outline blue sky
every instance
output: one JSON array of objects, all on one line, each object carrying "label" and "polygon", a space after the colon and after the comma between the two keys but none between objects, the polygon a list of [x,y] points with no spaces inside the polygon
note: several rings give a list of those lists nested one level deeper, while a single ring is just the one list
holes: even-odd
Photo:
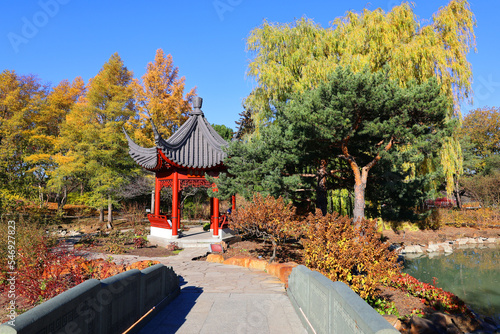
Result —
[{"label": "blue sky", "polygon": [[[242,101],[250,92],[255,82],[246,76],[248,60],[252,56],[245,51],[245,41],[252,29],[261,25],[264,19],[273,22],[290,22],[305,15],[326,28],[334,18],[344,15],[346,11],[381,8],[387,11],[402,1],[393,0],[352,1],[213,0],[185,1],[109,1],[53,0],[25,1],[3,0],[0,15],[0,70],[14,70],[19,74],[37,74],[42,80],[55,85],[64,79],[72,80],[79,75],[86,81],[96,74],[113,53],[117,52],[138,79],[144,74],[147,63],[153,61],[156,50],[161,47],[166,54],[171,54],[180,74],[186,78],[186,88],[197,87],[197,92],[204,100],[203,110],[210,123],[222,124],[235,129]],[[474,105],[462,104],[463,115],[470,109],[486,106],[500,106],[500,37],[499,19],[500,1],[469,0],[471,7],[476,16],[477,53],[470,53],[469,60],[473,66],[474,80]],[[428,19],[442,6],[446,5],[448,1],[414,0],[416,14],[422,19]],[[14,35],[22,38],[14,41]]]}]

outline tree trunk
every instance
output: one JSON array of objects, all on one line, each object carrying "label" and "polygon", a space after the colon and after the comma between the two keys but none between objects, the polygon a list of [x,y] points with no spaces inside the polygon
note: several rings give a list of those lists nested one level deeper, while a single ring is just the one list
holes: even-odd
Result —
[{"label": "tree trunk", "polygon": [[327,188],[326,184],[327,178],[327,160],[321,160],[320,165],[317,171],[317,182],[316,193],[317,197],[316,202],[316,206],[321,210],[323,215],[327,215],[327,208],[328,204],[327,199]]},{"label": "tree trunk", "polygon": [[357,222],[363,219],[364,217],[365,201],[364,197],[365,193],[366,183],[361,183],[359,184],[355,184],[354,189],[354,195],[355,197],[353,213],[353,218],[354,222]]},{"label": "tree trunk", "polygon": [[455,178],[455,182],[454,191],[453,190],[456,199],[457,207],[460,209],[462,209],[462,206],[460,192],[458,178],[459,177]]},{"label": "tree trunk", "polygon": [[39,192],[39,200],[40,202],[39,207],[42,208],[43,206],[43,190],[41,184],[38,184]]},{"label": "tree trunk", "polygon": [[110,195],[108,198],[108,212],[107,223],[107,227],[108,229],[112,229],[113,228],[112,221],[113,223],[112,208],[112,201]]},{"label": "tree trunk", "polygon": [[354,174],[354,201],[353,218],[354,224],[365,218],[365,197],[366,181],[368,177],[368,169],[365,167],[363,167],[361,173],[357,169],[357,173]]},{"label": "tree trunk", "polygon": [[358,167],[354,172],[355,179],[354,194],[354,200],[353,219],[354,223],[358,223],[360,221],[365,218],[364,212],[365,208],[365,192],[369,167],[366,166],[360,171]]},{"label": "tree trunk", "polygon": [[[367,181],[368,173],[371,168],[381,159],[381,155],[377,154],[372,161],[365,166],[360,169],[355,160],[348,152],[347,146],[343,142],[342,146],[343,158],[347,160],[350,165],[354,175],[355,180],[354,193],[355,198],[354,202],[353,217],[353,222],[356,224],[364,218],[365,200],[365,192]],[[392,138],[385,147],[384,150],[387,151],[392,148],[393,142],[393,138]],[[382,140],[377,146],[383,144]]]},{"label": "tree trunk", "polygon": [[268,263],[272,263],[276,257],[277,244],[275,240],[273,239],[271,239],[272,243],[273,253],[271,257],[268,262]]},{"label": "tree trunk", "polygon": [[100,208],[99,211],[99,221],[100,223],[104,222],[104,208]]},{"label": "tree trunk", "polygon": [[58,193],[56,199],[56,201],[58,205],[58,212],[61,212],[63,208],[66,203],[67,199],[67,187],[65,186],[63,187],[62,196]]}]

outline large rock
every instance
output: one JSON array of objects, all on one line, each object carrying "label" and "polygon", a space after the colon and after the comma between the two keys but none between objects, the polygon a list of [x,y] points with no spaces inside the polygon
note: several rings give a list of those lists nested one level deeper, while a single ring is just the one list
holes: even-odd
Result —
[{"label": "large rock", "polygon": [[433,252],[437,252],[439,249],[437,244],[429,244],[427,250],[427,252],[431,253]]},{"label": "large rock", "polygon": [[[434,312],[436,313],[431,314],[426,318],[420,318],[416,316],[413,316],[410,321],[410,334],[432,334],[436,333],[451,334],[459,334],[463,333],[463,329],[462,331],[450,315],[439,312]],[[473,328],[469,328],[465,331],[467,332]]]},{"label": "large rock", "polygon": [[423,252],[422,248],[418,245],[409,245],[405,247],[402,252],[403,254],[406,253],[423,253]]},{"label": "large rock", "polygon": [[434,325],[434,324],[431,320],[422,318],[419,317],[414,315],[411,319],[410,324],[410,334],[445,334],[446,332]]},{"label": "large rock", "polygon": [[253,269],[264,271],[267,269],[268,262],[266,260],[256,259],[251,259],[251,260],[248,265],[248,268]]},{"label": "large rock", "polygon": [[248,265],[250,262],[251,258],[246,256],[234,256],[224,261],[223,264],[231,265],[235,265],[244,267],[248,267]]},{"label": "large rock", "polygon": [[441,250],[446,253],[453,253],[453,249],[451,248],[450,243],[446,242],[442,242],[438,244],[437,245],[440,250]]},{"label": "large rock", "polygon": [[453,253],[453,250],[451,246],[449,245],[451,244],[443,244],[443,251],[446,253]]},{"label": "large rock", "polygon": [[287,287],[288,281],[288,277],[290,274],[293,268],[297,266],[297,264],[295,263],[272,263],[267,265],[267,269],[266,269],[268,273],[280,279]]},{"label": "large rock", "polygon": [[452,318],[448,315],[440,312],[437,312],[432,314],[429,318],[429,319],[439,330],[443,330],[448,334],[462,333],[459,329],[455,324]]},{"label": "large rock", "polygon": [[399,320],[397,316],[393,315],[383,315],[384,319],[386,319],[396,330],[401,331],[403,328],[401,321]]},{"label": "large rock", "polygon": [[208,254],[206,261],[209,262],[219,263],[223,263],[224,261],[223,255],[221,254]]}]

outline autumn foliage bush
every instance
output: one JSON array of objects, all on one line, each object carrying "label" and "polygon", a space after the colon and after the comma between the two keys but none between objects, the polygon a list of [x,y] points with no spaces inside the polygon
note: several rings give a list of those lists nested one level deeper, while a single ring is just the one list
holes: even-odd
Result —
[{"label": "autumn foliage bush", "polygon": [[73,253],[66,250],[60,247],[51,248],[45,236],[39,236],[34,242],[34,247],[26,248],[18,248],[17,261],[17,290],[18,294],[26,298],[29,303],[37,303],[51,298],[70,288],[83,282],[86,278],[84,273],[72,269],[70,265],[76,257]]},{"label": "autumn foliage bush", "polygon": [[295,218],[295,209],[291,203],[286,203],[282,197],[276,198],[269,195],[265,197],[258,193],[253,196],[252,202],[247,202],[243,204],[241,208],[231,214],[229,222],[229,227],[236,230],[246,236],[263,238],[271,242],[273,247],[273,254],[269,262],[272,262],[276,256],[277,247],[281,245],[288,239],[296,237],[300,235],[299,224]]},{"label": "autumn foliage bush", "polygon": [[[8,235],[5,222],[2,222],[0,229],[2,233],[0,252],[3,256],[0,262],[0,293],[4,293],[7,286],[7,279],[16,278],[16,295],[24,297],[16,306],[21,310],[30,308],[63,292],[91,278],[104,279],[130,269],[144,269],[159,262],[155,261],[143,261],[134,263],[130,265],[121,265],[105,259],[88,260],[76,254],[74,250],[64,243],[58,243],[56,239],[45,232],[44,228],[34,222],[16,222],[15,242],[16,251],[10,258],[8,255],[4,236]],[[5,259],[14,260],[14,264],[10,263]]]},{"label": "autumn foliage bush", "polygon": [[446,209],[440,209],[440,218],[443,223],[448,225],[452,225],[456,227],[460,227],[464,226],[467,227],[490,228],[500,228],[500,210],[492,208],[481,208],[477,209],[460,210]]},{"label": "autumn foliage bush", "polygon": [[340,216],[336,213],[323,215],[318,210],[315,214],[310,214],[303,223],[308,227],[304,232],[306,238],[303,242],[305,262],[308,267],[320,272],[333,281],[342,281],[363,298],[369,300],[376,300],[379,296],[378,286],[382,284],[387,285],[391,277],[398,273],[401,267],[397,263],[397,254],[393,251],[389,251],[387,245],[382,242],[376,230],[375,222],[370,220],[363,220],[355,225],[349,217]]},{"label": "autumn foliage bush", "polygon": [[[72,262],[76,256],[63,245],[57,245],[57,239],[47,234],[42,226],[32,221],[17,221],[15,225],[15,253],[11,256],[1,257],[0,268],[0,289],[2,293],[6,285],[6,279],[14,277],[16,281],[16,291],[19,296],[23,296],[29,304],[34,304],[50,298],[82,282],[86,279],[81,273],[75,271],[67,270],[68,264]],[[7,225],[3,221],[1,226],[2,238],[7,234],[4,230]],[[0,248],[0,254],[5,254],[5,244],[3,239]],[[6,263],[5,258],[12,261]]]}]

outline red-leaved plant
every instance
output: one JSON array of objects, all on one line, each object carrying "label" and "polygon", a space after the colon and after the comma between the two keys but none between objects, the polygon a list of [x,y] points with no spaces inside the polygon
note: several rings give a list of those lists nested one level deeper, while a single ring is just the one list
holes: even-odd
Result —
[{"label": "red-leaved plant", "polygon": [[[436,287],[430,284],[424,283],[405,273],[402,273],[394,276],[391,284],[392,286],[407,292],[414,296],[421,298],[424,303],[437,310],[440,310],[452,313],[464,313],[468,312],[468,308],[462,300],[452,293]],[[434,283],[435,285],[435,278]]]}]

